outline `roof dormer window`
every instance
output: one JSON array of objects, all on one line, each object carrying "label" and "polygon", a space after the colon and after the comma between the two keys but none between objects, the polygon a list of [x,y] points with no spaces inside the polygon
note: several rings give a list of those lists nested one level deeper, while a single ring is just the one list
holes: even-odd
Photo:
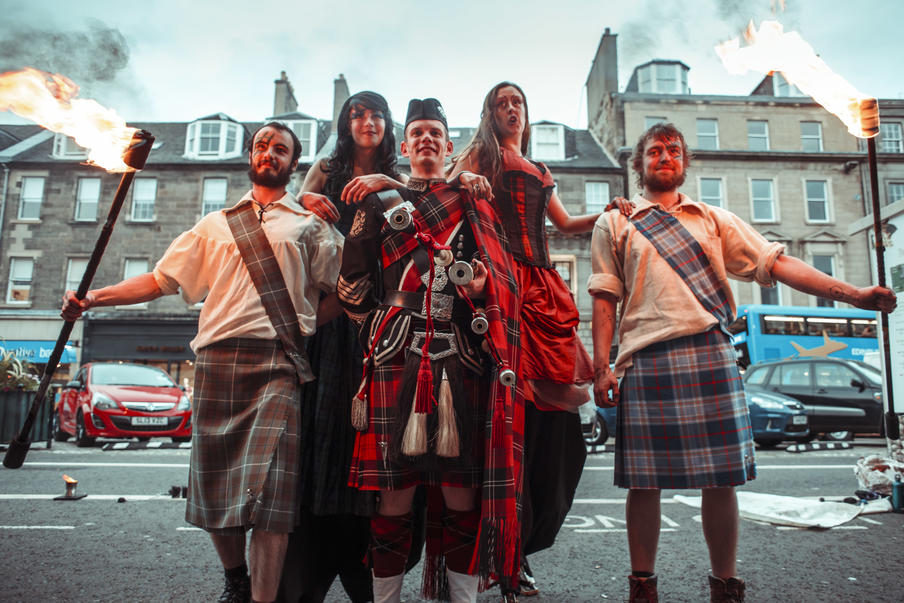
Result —
[{"label": "roof dormer window", "polygon": [[280,120],[295,133],[301,143],[302,149],[299,159],[299,163],[308,163],[312,162],[316,154],[317,138],[317,124],[316,120],[311,119],[309,120]]},{"label": "roof dormer window", "polygon": [[637,79],[638,91],[642,93],[675,94],[688,94],[687,76],[688,68],[680,62],[652,62],[637,69]]},{"label": "roof dormer window", "polygon": [[773,89],[773,95],[777,97],[803,97],[807,96],[794,85],[789,83],[781,72],[775,72],[772,77]]},{"label": "roof dormer window", "polygon": [[537,124],[531,126],[531,135],[530,139],[531,147],[531,157],[536,160],[541,161],[561,161],[565,160],[565,152],[564,129],[562,125],[552,124]]},{"label": "roof dormer window", "polygon": [[53,153],[53,157],[60,159],[76,159],[83,160],[88,158],[88,151],[84,148],[78,145],[72,138],[60,133],[56,133],[54,137]]},{"label": "roof dormer window", "polygon": [[235,157],[241,154],[242,129],[240,124],[222,119],[206,119],[189,123],[186,140],[185,153],[186,158],[203,159],[223,159]]}]

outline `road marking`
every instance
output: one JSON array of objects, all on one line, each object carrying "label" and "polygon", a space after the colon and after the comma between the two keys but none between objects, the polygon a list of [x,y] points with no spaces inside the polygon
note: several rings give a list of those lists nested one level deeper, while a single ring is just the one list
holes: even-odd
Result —
[{"label": "road marking", "polygon": [[[762,469],[771,470],[797,470],[830,469],[834,470],[839,469],[853,469],[854,463],[848,464],[820,464],[798,465],[768,465],[756,464],[758,470]],[[586,466],[582,469],[586,471],[610,471],[614,470],[614,466]]]},{"label": "road marking", "polygon": [[866,526],[850,526],[842,525],[840,526],[834,526],[830,528],[813,528],[805,527],[783,526],[776,526],[776,529],[785,531],[788,530],[798,530],[821,529],[842,530],[866,530],[870,529]]},{"label": "road marking", "polygon": [[205,531],[198,527],[177,527],[176,530],[179,531]]},{"label": "road marking", "polygon": [[0,529],[11,530],[74,530],[76,526],[63,526],[41,525],[0,525]]},{"label": "road marking", "polygon": [[83,467],[124,467],[147,468],[189,468],[189,463],[136,463],[114,462],[92,462],[69,461],[65,462],[26,462],[24,466],[45,467],[71,467],[76,466]]},{"label": "road marking", "polygon": [[883,525],[881,522],[868,518],[860,516],[859,519],[865,522],[870,523],[876,525]]},{"label": "road marking", "polygon": [[[173,498],[168,494],[147,495],[131,494],[125,494],[121,495],[113,494],[89,494],[84,498],[79,500],[117,500],[123,497],[126,502],[134,502],[156,500],[180,500],[184,502],[186,499],[178,498]],[[60,494],[0,494],[0,500],[51,500],[60,496]]]},{"label": "road marking", "polygon": [[[627,528],[598,528],[594,529],[574,529],[573,531],[576,533],[594,533],[615,532],[619,532],[623,533],[627,532]],[[662,528],[659,532],[676,532],[677,530],[673,528]]]}]

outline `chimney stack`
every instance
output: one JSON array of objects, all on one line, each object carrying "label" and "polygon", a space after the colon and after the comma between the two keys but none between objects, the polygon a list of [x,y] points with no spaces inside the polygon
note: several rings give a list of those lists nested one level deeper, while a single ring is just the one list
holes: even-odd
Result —
[{"label": "chimney stack", "polygon": [[348,85],[343,74],[340,73],[336,79],[334,79],[334,100],[333,115],[331,129],[332,132],[337,132],[339,114],[342,107],[345,102],[350,96]]},{"label": "chimney stack", "polygon": [[280,79],[275,80],[275,89],[273,115],[277,116],[297,111],[298,103],[294,94],[294,90],[287,76],[285,71],[281,71]]},{"label": "chimney stack", "polygon": [[591,127],[600,117],[599,113],[608,96],[612,93],[618,93],[617,34],[611,33],[610,28],[606,27],[602,36],[586,82],[587,92],[588,123]]}]

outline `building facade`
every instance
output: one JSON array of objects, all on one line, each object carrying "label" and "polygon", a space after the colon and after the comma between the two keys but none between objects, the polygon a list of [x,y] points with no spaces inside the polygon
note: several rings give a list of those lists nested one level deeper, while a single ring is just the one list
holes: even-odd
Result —
[{"label": "building facade", "polygon": [[[617,64],[617,36],[606,28],[587,79],[588,126],[607,151],[628,171],[631,151],[641,133],[658,121],[673,122],[684,134],[693,156],[682,192],[697,200],[726,208],[750,223],[769,240],[785,243],[788,252],[834,276],[859,286],[870,285],[871,248],[864,232],[849,232],[849,226],[871,212],[863,142],[849,134],[840,120],[784,81],[780,74],[764,78],[749,96],[693,95],[688,86],[688,66],[677,60],[655,60],[636,67],[624,89],[619,88]],[[902,114],[900,101],[880,101],[881,126],[879,167],[884,202],[904,196],[904,177],[900,171]],[[832,305],[833,301],[813,298],[782,285],[769,289],[750,283],[732,281],[737,303],[765,303],[799,305]],[[639,190],[632,172],[627,187],[632,194]]]}]

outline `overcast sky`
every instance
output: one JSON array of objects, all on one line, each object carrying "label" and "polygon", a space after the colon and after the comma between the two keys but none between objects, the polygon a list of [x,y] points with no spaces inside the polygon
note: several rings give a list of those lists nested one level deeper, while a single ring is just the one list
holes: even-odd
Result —
[{"label": "overcast sky", "polygon": [[737,35],[749,19],[774,18],[802,34],[830,66],[864,93],[881,98],[904,98],[904,70],[900,32],[904,17],[904,1],[786,0],[785,12],[771,13],[778,0],[570,0],[503,2],[464,0],[432,3],[421,0],[386,0],[369,3],[339,0],[264,2],[157,0],[92,0],[22,1],[0,0],[0,72],[30,66],[66,74],[82,86],[82,96],[96,99],[132,121],[186,121],[220,111],[242,121],[259,121],[272,114],[273,80],[286,71],[294,87],[300,111],[325,119],[331,118],[333,79],[343,72],[352,92],[368,88],[386,95],[397,121],[403,120],[409,98],[434,96],[443,101],[451,126],[477,125],[482,98],[491,86],[504,79],[521,83],[528,97],[531,121],[546,119],[577,127],[586,127],[585,80],[605,26],[618,35],[619,81],[622,90],[635,66],[654,58],[683,60],[690,67],[689,84],[693,93],[748,94],[763,75],[733,76],[726,73],[712,50],[714,44]]}]

